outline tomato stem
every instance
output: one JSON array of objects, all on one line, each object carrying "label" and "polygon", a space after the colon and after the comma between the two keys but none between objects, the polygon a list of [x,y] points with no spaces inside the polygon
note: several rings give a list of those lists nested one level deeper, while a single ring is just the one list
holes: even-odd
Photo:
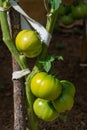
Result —
[{"label": "tomato stem", "polygon": [[51,10],[49,14],[47,16],[47,21],[46,28],[49,33],[51,33],[51,35],[52,35],[54,28],[56,20],[58,15],[58,11],[57,10],[55,11]]},{"label": "tomato stem", "polygon": [[[23,60],[20,59],[20,55],[15,46],[10,34],[9,27],[7,19],[7,12],[1,12],[0,10],[0,18],[1,28],[2,30],[3,40],[6,45],[10,51],[13,56],[14,56],[21,68],[21,69],[25,69],[27,67]],[[2,4],[1,0],[0,1],[0,6],[2,6]]]}]

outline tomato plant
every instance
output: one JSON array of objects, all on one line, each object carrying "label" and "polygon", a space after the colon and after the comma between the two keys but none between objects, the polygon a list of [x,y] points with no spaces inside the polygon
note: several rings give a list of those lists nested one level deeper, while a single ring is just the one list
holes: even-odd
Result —
[{"label": "tomato plant", "polygon": [[31,57],[29,58],[35,57],[39,55],[42,49],[42,44],[40,40],[38,35],[37,35],[35,31],[29,30],[25,30],[25,29],[21,31],[17,34],[16,39],[16,46],[19,51],[24,53],[27,57]]},{"label": "tomato plant", "polygon": [[[61,112],[62,112],[66,110],[70,110],[73,104],[73,96],[69,94],[67,94],[67,89],[62,90],[63,86],[65,86],[64,84],[54,77],[45,72],[41,72],[43,69],[37,58],[36,60],[36,64],[32,67],[32,69],[29,74],[25,75],[21,75],[26,77],[24,82],[26,83],[25,89],[26,93],[27,104],[25,108],[28,113],[30,113],[29,116],[29,123],[31,124],[31,128],[28,128],[32,130],[37,130],[38,124],[34,114],[34,112],[37,116],[46,121],[51,121],[58,117],[60,111]],[[16,49],[12,38],[11,34],[10,36],[7,14],[7,11],[4,11],[5,8],[2,7],[6,6],[3,4],[3,0],[0,0],[0,8],[1,6],[3,11],[0,11],[0,23],[3,35],[3,39],[6,45],[12,54],[12,55],[16,60],[18,64],[19,65],[17,69],[18,69],[20,65],[20,68],[23,70],[27,69],[28,65],[27,61],[25,64],[26,57],[24,57],[25,59],[21,58],[20,59],[21,53],[30,58],[38,56],[41,52],[40,58],[42,59],[46,57],[47,47],[48,49],[47,42],[45,45],[43,41],[43,47],[42,49],[42,44],[40,39],[36,32],[31,30],[23,30],[19,32],[17,36],[15,41],[16,45]],[[50,4],[50,9],[51,10],[47,9],[49,11],[47,16],[46,30],[52,35],[55,22],[57,18],[58,13],[58,9],[61,2],[61,0],[48,0],[48,4]],[[20,94],[23,91],[19,91],[23,87],[19,86],[20,82],[19,83],[16,89],[18,93],[16,93],[16,95],[14,91],[15,96],[14,95],[15,99],[19,98],[20,102],[16,105],[20,105],[20,103],[22,103]],[[16,10],[20,12],[18,13],[22,13],[18,10],[22,10],[16,2],[15,0],[13,4],[13,2],[8,0],[4,0],[4,1],[10,2],[11,6],[15,8],[16,6],[17,8]],[[35,100],[35,103],[34,100],[34,94],[36,97],[40,97],[40,98]],[[19,121],[21,120],[21,116],[18,115]],[[41,25],[39,29],[41,29],[44,27],[42,26]],[[51,62],[54,60],[53,58],[49,61]],[[71,92],[68,88],[68,92],[71,93]],[[19,114],[20,109],[17,109]],[[26,15],[25,15],[25,19],[27,20]],[[32,23],[32,19],[30,17],[30,19]],[[34,27],[33,25],[34,29],[36,29],[35,25]],[[21,115],[23,114],[21,109]],[[13,119],[17,119],[17,115],[16,114],[16,118]],[[18,126],[18,124],[17,124],[13,126]],[[30,108],[26,108],[28,105],[29,107]],[[50,42],[50,38],[48,36],[49,40]],[[63,92],[65,91],[66,93],[64,94]],[[21,106],[17,106],[18,108]],[[25,14],[27,13],[22,14],[24,15]],[[39,24],[38,22],[37,26]],[[49,70],[49,69],[50,68],[46,69]],[[15,121],[14,121],[15,123],[17,122]],[[20,96],[20,97],[16,97],[19,96]],[[44,99],[39,99],[42,98]],[[15,114],[17,113],[16,111]]]},{"label": "tomato plant", "polygon": [[43,98],[46,99],[53,100],[57,98],[61,93],[62,87],[59,80],[45,72],[41,72],[39,73],[38,73],[32,78],[31,83],[31,90],[33,94],[37,97]]},{"label": "tomato plant", "polygon": [[51,102],[50,101],[39,98],[38,97],[35,101],[34,100],[33,109],[36,115],[41,119],[45,121],[51,121],[55,119],[59,116],[59,114],[54,108]]}]

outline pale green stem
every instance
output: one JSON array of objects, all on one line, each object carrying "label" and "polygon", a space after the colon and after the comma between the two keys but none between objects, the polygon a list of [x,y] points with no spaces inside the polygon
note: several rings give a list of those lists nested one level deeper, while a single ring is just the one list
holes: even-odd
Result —
[{"label": "pale green stem", "polygon": [[[2,32],[3,38],[3,40],[6,45],[10,51],[11,53],[15,58],[22,69],[26,68],[27,67],[24,63],[20,58],[20,54],[19,53],[15,47],[15,46],[10,34],[9,29],[7,18],[7,13],[5,12],[0,12],[0,20]],[[1,4],[1,0],[0,2]]]},{"label": "pale green stem", "polygon": [[51,33],[51,35],[52,35],[54,28],[56,20],[58,15],[58,11],[57,10],[55,11],[50,11],[50,12],[47,16],[47,21],[46,28],[49,33]]}]

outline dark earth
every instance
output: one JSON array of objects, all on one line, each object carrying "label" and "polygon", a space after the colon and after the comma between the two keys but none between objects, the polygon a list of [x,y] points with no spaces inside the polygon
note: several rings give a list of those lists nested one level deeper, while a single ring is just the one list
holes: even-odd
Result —
[{"label": "dark earth", "polygon": [[[41,127],[42,130],[87,130],[87,67],[81,67],[80,64],[80,56],[82,40],[82,36],[83,28],[81,27],[74,27],[76,28],[68,29],[60,29],[60,31],[54,31],[53,37],[48,51],[49,53],[63,56],[64,61],[56,61],[55,68],[58,73],[58,78],[61,79],[66,79],[72,82],[73,82],[76,87],[75,103],[71,111],[61,114],[61,116],[53,122],[49,123],[42,122]],[[11,130],[15,129],[13,127],[14,122],[13,119],[13,94],[12,75],[12,68],[11,57],[10,53],[4,43],[2,41],[0,36],[0,38],[0,83],[0,130]],[[42,127],[43,125],[43,129]]]}]

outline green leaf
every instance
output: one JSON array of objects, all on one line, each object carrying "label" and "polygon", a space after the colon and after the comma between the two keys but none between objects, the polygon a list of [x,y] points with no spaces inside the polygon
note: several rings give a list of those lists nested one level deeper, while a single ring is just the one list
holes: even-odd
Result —
[{"label": "green leaf", "polygon": [[62,56],[48,55],[44,58],[39,59],[39,61],[38,62],[42,65],[43,69],[47,72],[51,71],[50,70],[53,66],[53,64],[52,64],[55,60],[55,59],[59,60],[63,60],[63,57]]},{"label": "green leaf", "polygon": [[61,2],[61,0],[48,0],[48,1],[51,5],[51,7],[55,10],[57,10],[58,9]]},{"label": "green leaf", "polygon": [[57,56],[55,57],[59,60],[63,60],[63,57],[61,56]]},{"label": "green leaf", "polygon": [[48,55],[47,57],[47,61],[53,62],[55,60],[55,56],[53,55]]},{"label": "green leaf", "polygon": [[55,59],[54,55],[48,55],[44,58],[41,58],[39,59],[39,63],[49,62],[53,62]]},{"label": "green leaf", "polygon": [[48,55],[44,58],[40,58],[38,62],[42,65],[43,69],[47,72],[51,71],[50,70],[53,66],[53,64],[52,64],[55,60],[55,59],[59,60],[63,60],[63,57],[62,56]]},{"label": "green leaf", "polygon": [[44,69],[46,72],[50,72],[49,71],[51,68],[51,62],[49,61],[45,63],[44,65]]},{"label": "green leaf", "polygon": [[42,64],[43,67],[46,72],[49,72],[50,68],[51,70],[52,63],[55,59],[53,55],[48,55],[47,57],[43,59],[44,58],[39,59],[39,63]]}]

